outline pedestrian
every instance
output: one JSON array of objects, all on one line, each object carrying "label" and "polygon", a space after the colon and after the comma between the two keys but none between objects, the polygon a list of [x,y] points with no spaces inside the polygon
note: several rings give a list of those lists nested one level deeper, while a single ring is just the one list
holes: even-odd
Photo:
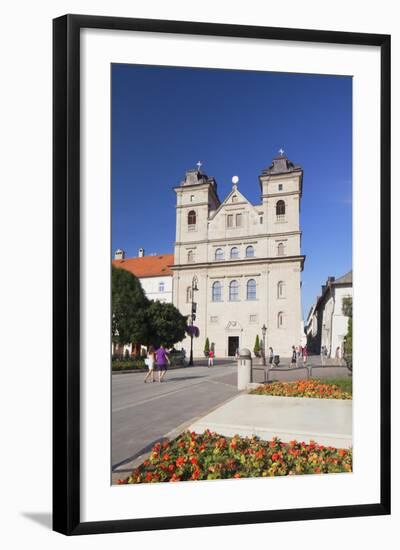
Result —
[{"label": "pedestrian", "polygon": [[339,346],[336,348],[335,355],[335,362],[340,365],[341,361],[341,350]]},{"label": "pedestrian", "polygon": [[302,348],[302,352],[303,364],[306,364],[308,356],[307,346],[306,345]]},{"label": "pedestrian", "polygon": [[211,348],[208,354],[208,367],[213,367],[214,355],[214,350],[212,349]]},{"label": "pedestrian", "polygon": [[144,380],[144,383],[146,383],[148,378],[151,376],[152,382],[155,382],[154,375],[154,374],[155,352],[154,347],[150,346],[147,352],[147,356],[145,360],[145,364],[146,364],[148,368],[148,372]]},{"label": "pedestrian", "polygon": [[239,357],[239,348],[237,348],[235,352],[235,359],[238,359]]},{"label": "pedestrian", "polygon": [[291,366],[291,367],[296,366],[297,366],[297,352],[295,347],[293,344],[292,349]]},{"label": "pedestrian", "polygon": [[273,348],[271,347],[269,347],[269,363],[272,367],[273,365],[273,361],[274,355]]},{"label": "pedestrian", "polygon": [[324,352],[325,346],[321,346],[320,352],[321,362],[322,366],[324,366],[325,351]]},{"label": "pedestrian", "polygon": [[170,359],[169,361],[168,353],[163,344],[161,344],[159,348],[155,352],[158,371],[158,382],[162,382],[165,376],[167,369],[167,365],[170,364]]}]

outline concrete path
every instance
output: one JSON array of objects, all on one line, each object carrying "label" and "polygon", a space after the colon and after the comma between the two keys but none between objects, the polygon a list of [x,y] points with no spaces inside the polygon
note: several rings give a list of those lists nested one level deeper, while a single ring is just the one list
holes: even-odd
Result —
[{"label": "concrete path", "polygon": [[293,440],[309,442],[313,440],[322,445],[346,448],[352,446],[352,400],[336,400],[267,396],[241,394],[192,424],[189,429],[199,434],[208,429],[226,436],[232,436],[236,434],[243,436],[256,435],[265,440],[269,440],[276,436],[286,442]]}]

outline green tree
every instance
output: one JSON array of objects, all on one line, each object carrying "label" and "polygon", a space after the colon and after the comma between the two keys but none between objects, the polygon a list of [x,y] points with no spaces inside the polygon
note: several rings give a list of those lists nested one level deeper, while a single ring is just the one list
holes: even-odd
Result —
[{"label": "green tree", "polygon": [[205,341],[204,352],[206,356],[209,354],[210,348],[210,344],[208,336]]},{"label": "green tree", "polygon": [[255,355],[258,356],[260,353],[261,348],[260,347],[260,343],[259,336],[258,333],[255,340],[255,344],[253,350]]},{"label": "green tree", "polygon": [[113,342],[124,344],[132,342],[138,343],[144,341],[146,337],[146,312],[149,302],[145,296],[139,280],[131,273],[126,270],[112,266],[112,336]]},{"label": "green tree", "polygon": [[342,308],[343,314],[348,317],[348,328],[347,333],[344,340],[344,358],[347,365],[350,370],[352,370],[352,298],[350,297],[343,298]]},{"label": "green tree", "polygon": [[180,341],[184,338],[187,325],[187,320],[172,303],[162,303],[158,301],[151,301],[147,309],[146,316],[147,333],[145,342],[158,348],[162,343],[167,347],[171,347],[176,343]]}]

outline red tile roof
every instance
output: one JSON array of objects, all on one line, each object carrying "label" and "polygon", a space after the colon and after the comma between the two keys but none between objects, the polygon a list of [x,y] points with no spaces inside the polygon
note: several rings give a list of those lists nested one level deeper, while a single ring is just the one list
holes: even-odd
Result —
[{"label": "red tile roof", "polygon": [[112,262],[114,266],[125,269],[140,278],[172,275],[172,271],[169,267],[174,264],[174,254],[162,254],[164,255],[150,256],[146,256],[134,258],[127,258],[123,260],[113,260]]}]

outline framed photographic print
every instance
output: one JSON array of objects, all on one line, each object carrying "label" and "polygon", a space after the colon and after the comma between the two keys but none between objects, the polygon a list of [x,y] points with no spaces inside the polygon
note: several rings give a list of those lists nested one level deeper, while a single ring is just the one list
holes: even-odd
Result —
[{"label": "framed photographic print", "polygon": [[53,398],[54,429],[53,528],[68,535],[390,514],[390,37],[385,35],[188,22],[67,15],[54,20],[54,318]]}]

